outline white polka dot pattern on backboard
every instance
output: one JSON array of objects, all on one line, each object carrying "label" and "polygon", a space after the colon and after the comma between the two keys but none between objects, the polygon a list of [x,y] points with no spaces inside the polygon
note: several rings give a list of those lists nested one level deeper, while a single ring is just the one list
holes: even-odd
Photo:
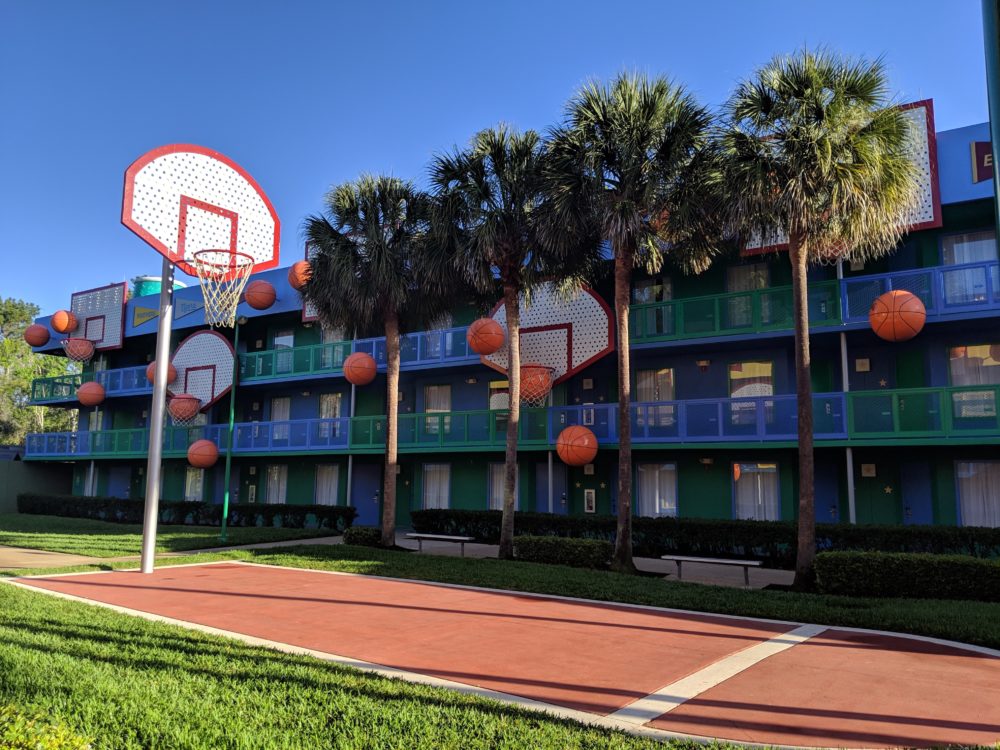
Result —
[{"label": "white polka dot pattern on backboard", "polygon": [[177,372],[177,377],[170,387],[171,394],[188,393],[196,397],[202,402],[202,408],[215,401],[229,391],[232,385],[234,362],[234,355],[231,346],[226,338],[215,331],[203,330],[192,334],[179,344],[171,360]]},{"label": "white polka dot pattern on backboard", "polygon": [[126,301],[126,285],[122,282],[95,289],[73,293],[70,308],[78,320],[78,326],[73,336],[86,338],[94,342],[96,348],[101,350],[119,348],[123,347],[123,319]]}]

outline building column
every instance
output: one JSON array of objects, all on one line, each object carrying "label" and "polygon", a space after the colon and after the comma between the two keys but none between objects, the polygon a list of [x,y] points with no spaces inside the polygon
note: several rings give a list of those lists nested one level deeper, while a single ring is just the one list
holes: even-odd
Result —
[{"label": "building column", "polygon": [[1000,228],[1000,161],[998,161],[998,150],[1000,150],[1000,0],[982,0],[982,9],[986,78],[990,121],[991,149],[994,167],[993,176],[995,201],[994,202],[994,219],[996,226]]}]

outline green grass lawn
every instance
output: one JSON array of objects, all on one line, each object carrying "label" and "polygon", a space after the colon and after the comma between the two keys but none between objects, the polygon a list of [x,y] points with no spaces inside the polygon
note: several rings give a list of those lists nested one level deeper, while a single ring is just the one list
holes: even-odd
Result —
[{"label": "green grass lawn", "polygon": [[[13,513],[1,513],[0,518],[0,544],[42,550],[100,557],[114,557],[140,554],[142,529],[139,524],[119,524],[93,520]],[[195,550],[223,546],[219,539],[219,528],[175,525],[160,525],[157,534],[157,550],[162,552]],[[329,530],[238,527],[228,529],[228,545],[235,545],[306,538],[332,535]]]}]

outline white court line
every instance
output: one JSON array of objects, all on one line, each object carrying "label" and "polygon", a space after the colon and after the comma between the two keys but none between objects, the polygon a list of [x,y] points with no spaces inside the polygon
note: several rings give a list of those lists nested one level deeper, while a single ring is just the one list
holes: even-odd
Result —
[{"label": "white court line", "polygon": [[725,657],[630,704],[609,715],[608,718],[641,725],[675,709],[691,699],[770,657],[793,647],[827,630],[827,626],[813,625],[803,625],[793,630]]}]

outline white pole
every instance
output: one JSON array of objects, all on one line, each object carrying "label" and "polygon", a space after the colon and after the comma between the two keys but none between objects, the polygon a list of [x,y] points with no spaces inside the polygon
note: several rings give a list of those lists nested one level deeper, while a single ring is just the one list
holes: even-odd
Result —
[{"label": "white pole", "polygon": [[548,511],[551,515],[554,511],[554,494],[553,455],[552,451],[548,451],[547,454],[548,470],[548,474],[547,478],[548,482]]},{"label": "white pole", "polygon": [[148,574],[153,573],[159,504],[165,409],[173,309],[173,266],[165,257],[162,263],[159,320],[155,356],[156,363],[153,388],[149,437],[146,486],[141,562],[141,573]]},{"label": "white pole", "polygon": [[350,398],[350,418],[347,433],[349,454],[348,455],[346,489],[346,505],[351,507],[352,503],[353,473],[353,455],[350,451],[351,446],[350,443],[353,425],[353,419],[355,415],[356,391],[356,386],[352,383]]},{"label": "white pole", "polygon": [[84,495],[90,497],[96,496],[96,489],[95,472],[96,468],[93,458],[89,463],[85,484]]},{"label": "white pole", "polygon": [[[856,523],[856,506],[854,476],[853,447],[847,447],[845,452],[846,458],[846,481],[848,500],[849,521],[852,525]],[[841,331],[839,335],[840,339],[841,368],[842,378],[842,390],[846,395],[849,391],[849,369],[846,333]],[[837,280],[843,280],[843,262],[838,259],[837,268]],[[848,397],[845,396],[845,422],[847,419]]]}]

